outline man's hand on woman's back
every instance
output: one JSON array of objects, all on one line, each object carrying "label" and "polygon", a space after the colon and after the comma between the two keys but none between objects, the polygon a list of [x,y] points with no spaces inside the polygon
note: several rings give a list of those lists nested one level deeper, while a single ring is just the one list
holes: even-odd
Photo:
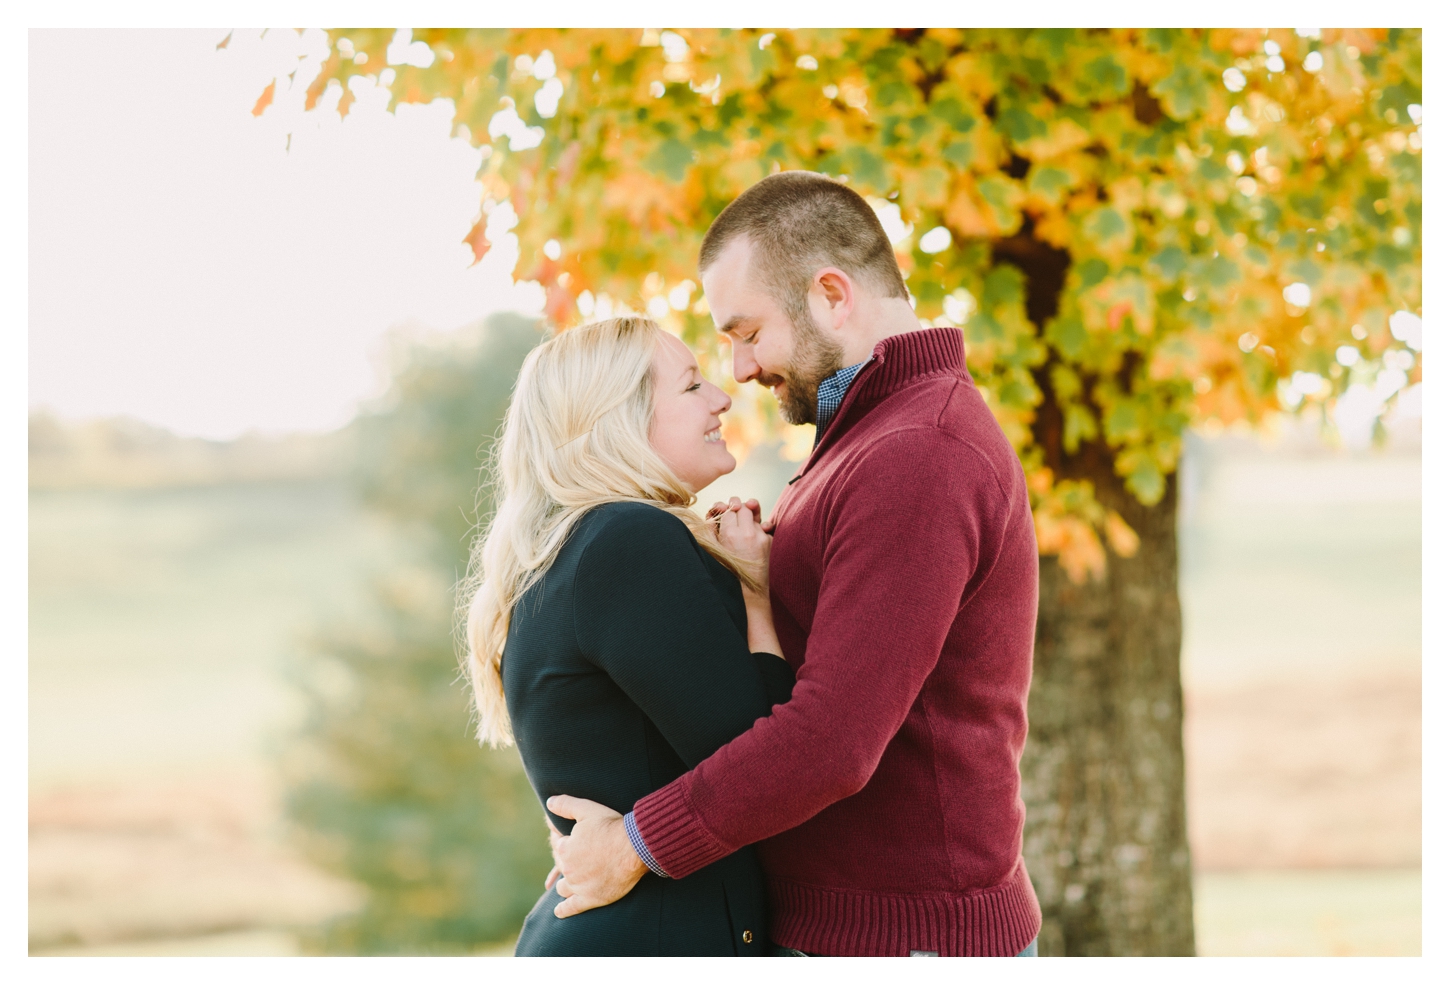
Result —
[{"label": "man's hand on woman's back", "polygon": [[577,821],[569,836],[550,837],[557,868],[561,874],[554,886],[564,900],[554,908],[555,916],[563,918],[614,902],[627,894],[648,870],[629,841],[621,814],[590,800],[561,795],[548,798],[547,808],[556,815]]}]

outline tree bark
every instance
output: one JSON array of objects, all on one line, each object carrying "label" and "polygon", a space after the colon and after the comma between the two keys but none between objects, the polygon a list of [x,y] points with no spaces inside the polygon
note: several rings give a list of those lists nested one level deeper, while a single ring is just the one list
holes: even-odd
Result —
[{"label": "tree bark", "polygon": [[[1051,387],[1050,362],[1034,374],[1043,395],[1033,435],[1057,478],[1090,480],[1101,505],[1119,513],[1140,538],[1139,550],[1129,559],[1109,552],[1104,578],[1074,585],[1054,556],[1040,560],[1040,596],[1027,743],[1021,767],[1026,815],[1023,852],[1045,917],[1038,948],[1043,955],[1192,955],[1195,951],[1190,860],[1186,829],[1176,517],[1177,480],[1170,474],[1162,501],[1146,507],[1127,491],[1114,471],[1112,450],[1098,442],[1067,455],[1062,447],[1063,419]],[[1026,276],[1026,314],[1041,333],[1057,311],[1071,256],[1035,238],[1030,216],[1018,234],[993,244],[994,260],[1016,265]]]},{"label": "tree bark", "polygon": [[1156,506],[1145,507],[1123,489],[1106,455],[1090,457],[1099,468],[1089,470],[1102,505],[1117,510],[1141,538],[1140,548],[1132,559],[1109,554],[1105,578],[1074,585],[1054,558],[1041,558],[1039,615],[1029,715],[1030,733],[1021,768],[1027,812],[1023,851],[1045,916],[1039,946],[1043,955],[1191,955],[1195,951],[1190,860],[1186,828],[1180,665],[1181,618],[1177,588],[1176,477],[1170,476],[1166,495]]}]

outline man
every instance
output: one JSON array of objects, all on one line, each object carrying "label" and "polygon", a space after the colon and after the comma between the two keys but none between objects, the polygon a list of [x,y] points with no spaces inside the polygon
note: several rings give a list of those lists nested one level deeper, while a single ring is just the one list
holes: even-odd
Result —
[{"label": "man", "polygon": [[885,232],[866,201],[845,186],[810,172],[785,172],[760,181],[722,211],[703,240],[699,264],[711,315],[732,346],[735,378],[771,387],[787,422],[816,424],[816,446],[773,510],[770,584],[777,633],[798,677],[791,700],[686,775],[640,800],[626,817],[586,800],[552,797],[550,810],[580,822],[558,845],[563,917],[621,898],[647,870],[676,879],[754,842],[772,894],[771,938],[783,953],[845,955],[1014,955],[1033,952],[1042,917],[1021,856],[1024,807],[1018,791],[1037,602],[1037,553],[1024,475],[1012,449],[969,377],[958,329],[921,329]]}]

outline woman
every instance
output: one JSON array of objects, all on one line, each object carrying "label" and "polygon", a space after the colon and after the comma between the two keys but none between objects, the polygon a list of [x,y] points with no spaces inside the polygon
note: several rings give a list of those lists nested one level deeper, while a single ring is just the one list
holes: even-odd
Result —
[{"label": "woman", "polygon": [[[473,556],[475,592],[468,612],[469,667],[483,742],[515,742],[539,801],[566,792],[627,813],[637,799],[683,774],[789,698],[794,678],[772,630],[764,572],[768,539],[748,510],[734,508],[712,523],[688,510],[699,490],[736,465],[720,436],[720,415],[730,408],[730,398],[703,378],[688,348],[647,319],[631,317],[598,322],[560,334],[535,349],[522,368],[504,427],[495,468],[498,511]],[[515,952],[520,955],[761,955],[766,953],[766,903],[762,877],[752,849],[745,849],[678,881],[647,874],[623,900],[561,920],[552,911],[562,899],[551,884],[526,920]],[[574,822],[549,814],[552,825],[566,835]]]}]

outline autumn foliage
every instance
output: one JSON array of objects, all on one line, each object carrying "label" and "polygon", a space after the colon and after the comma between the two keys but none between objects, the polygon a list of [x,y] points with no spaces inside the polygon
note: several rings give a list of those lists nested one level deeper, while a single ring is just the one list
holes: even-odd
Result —
[{"label": "autumn foliage", "polygon": [[[1104,566],[1106,545],[1128,556],[1138,537],[1062,464],[1090,442],[1109,448],[1118,478],[1144,504],[1160,500],[1188,425],[1258,424],[1280,410],[1320,412],[1356,384],[1382,402],[1419,378],[1421,33],[1415,30],[698,30],[342,30],[330,31],[326,60],[304,61],[285,83],[316,111],[345,113],[357,87],[385,85],[399,103],[452,99],[458,123],[484,152],[480,222],[466,240],[481,258],[488,218],[507,203],[517,216],[521,259],[515,275],[546,287],[548,318],[560,328],[628,305],[661,317],[697,348],[714,379],[728,378],[696,280],[697,245],[714,214],[753,182],[778,169],[803,168],[838,176],[872,199],[892,232],[921,319],[963,327],[969,367],[1027,469],[1042,552],[1058,555],[1077,579]],[[784,431],[764,390],[737,391],[733,440],[751,443]]]}]

